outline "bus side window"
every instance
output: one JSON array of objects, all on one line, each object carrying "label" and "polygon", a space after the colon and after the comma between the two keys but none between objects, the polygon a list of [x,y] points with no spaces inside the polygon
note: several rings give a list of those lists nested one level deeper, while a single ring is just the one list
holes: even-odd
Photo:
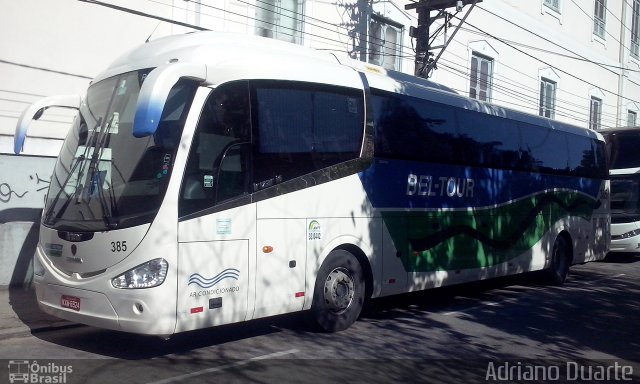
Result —
[{"label": "bus side window", "polygon": [[285,82],[254,81],[255,87],[254,119],[253,190],[257,191],[358,157],[361,149],[364,120],[364,109],[362,92],[343,88]]},{"label": "bus side window", "polygon": [[216,194],[216,201],[221,202],[242,195],[247,194],[249,190],[249,162],[251,147],[250,143],[238,143],[229,147],[225,152],[219,166],[217,174],[218,180]]},{"label": "bus side window", "polygon": [[248,143],[250,139],[250,116],[248,82],[240,81],[222,85],[213,91],[204,106],[192,142],[184,175],[179,209],[181,216],[209,208],[220,202],[248,192],[246,185],[248,178],[247,159],[240,149],[247,145],[238,146],[238,143]]},{"label": "bus side window", "polygon": [[456,163],[460,154],[456,149],[458,141],[456,137],[456,120],[455,111],[452,107],[431,101],[381,92],[377,92],[373,98],[373,105],[375,124],[375,152],[378,157],[435,162],[439,163]]}]

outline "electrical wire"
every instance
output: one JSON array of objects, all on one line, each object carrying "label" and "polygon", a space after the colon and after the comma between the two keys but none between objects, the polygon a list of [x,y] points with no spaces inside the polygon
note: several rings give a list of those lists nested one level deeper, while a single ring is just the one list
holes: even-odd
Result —
[{"label": "electrical wire", "polygon": [[[559,44],[556,42],[530,30],[515,22],[484,8],[481,6],[477,6],[477,8],[523,30],[524,31],[537,37],[574,55],[572,56],[552,51],[545,50],[541,48],[526,46],[529,48],[564,57],[587,62],[603,67],[609,67],[615,69],[622,69],[633,72],[640,72],[640,70],[635,70],[628,68],[594,61],[584,56],[579,54],[572,50]],[[518,44],[516,43],[511,41],[512,44]]]},{"label": "electrical wire", "polygon": [[479,31],[486,34],[496,40],[501,42],[506,45],[521,53],[538,61],[554,69],[580,81],[591,86],[595,88],[601,89],[617,97],[633,102],[637,102],[637,100],[631,99],[622,95],[620,95],[615,92],[606,89],[595,84],[591,82],[581,78],[577,75],[553,65],[548,62],[534,56],[511,44],[492,34],[491,34],[472,24],[467,21],[466,24]]},{"label": "electrical wire", "polygon": [[[304,15],[303,13],[290,11],[286,14],[260,6],[256,7],[273,13],[279,17],[285,17],[294,18],[290,15],[296,15],[301,17],[304,22],[299,23],[307,27],[314,27],[330,31],[337,34],[338,38],[345,37],[349,39],[355,39],[350,33],[352,32],[348,27],[327,22],[319,19]],[[401,52],[398,54],[389,54],[385,49],[385,41],[378,43],[371,41],[373,36],[366,36],[368,43],[364,53],[369,55],[373,52],[384,57],[413,58],[413,56],[401,54],[406,50],[413,49],[399,43],[392,43],[388,45],[391,47],[400,48],[394,50]],[[284,35],[292,36],[296,33],[307,36],[311,36],[313,41],[325,41],[325,44],[332,45],[326,42],[334,43],[335,51],[349,53],[344,46],[345,42],[342,39],[338,40],[315,34],[308,33],[302,28],[291,28],[284,26],[285,29],[289,29],[291,33]],[[276,23],[271,22],[229,11],[221,8],[206,4],[200,4],[202,6],[247,19],[265,23],[269,25],[276,25]],[[530,55],[514,47],[517,43],[498,38],[487,33],[472,25],[467,22],[471,26],[482,33],[504,43],[509,46],[529,56]],[[528,91],[535,95],[537,90],[527,87],[520,83],[513,82],[509,85],[517,87],[518,90],[503,89],[503,92],[511,92],[512,94],[525,87],[528,88]],[[207,16],[216,17],[216,16],[202,12],[198,12],[185,8],[178,7],[155,0],[147,0],[147,1],[161,4],[175,8],[184,10],[188,12],[192,12]],[[178,22],[168,19],[162,18],[159,20],[196,29],[202,29],[206,30],[206,28],[185,23]],[[159,19],[158,17],[143,12],[132,10],[132,13],[141,16]],[[530,102],[528,108],[533,108],[537,103],[537,95],[528,97]],[[95,0],[78,0],[80,1],[100,5],[107,4]],[[127,12],[128,8],[111,6],[112,8]],[[584,58],[583,59],[598,65],[605,65]],[[482,7],[477,7],[483,10],[496,16],[493,12],[487,10]],[[262,0],[255,0],[260,3],[272,5]],[[249,6],[252,5],[242,0],[237,0]],[[247,26],[248,24],[232,20],[228,21],[237,22]],[[548,52],[552,54],[562,55],[562,54],[554,52]],[[550,66],[560,71],[565,73],[557,67]],[[383,48],[378,50],[371,50],[371,48]],[[540,37],[531,31],[526,31]],[[535,47],[527,47],[531,49],[535,49]],[[571,58],[571,56],[563,55],[563,56]],[[462,91],[463,95],[468,91]],[[462,44],[456,40],[453,40],[457,43]],[[527,75],[522,72],[518,72],[521,74]],[[501,66],[506,66],[503,62]],[[576,54],[569,50],[566,51]],[[325,49],[329,51],[334,49]],[[468,58],[463,59],[468,61]],[[313,23],[309,22],[310,19]],[[587,82],[588,84],[595,85]],[[109,4],[104,6],[110,6]],[[331,27],[323,26],[327,25]],[[577,96],[583,98],[582,96]]]}]

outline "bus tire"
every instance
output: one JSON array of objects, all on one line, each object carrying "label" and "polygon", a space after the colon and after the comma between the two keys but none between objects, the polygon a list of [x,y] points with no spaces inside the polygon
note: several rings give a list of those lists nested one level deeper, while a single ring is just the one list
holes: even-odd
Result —
[{"label": "bus tire", "polygon": [[344,250],[333,250],[327,257],[319,269],[316,280],[311,311],[311,321],[323,332],[335,332],[345,330],[357,320],[363,307],[365,288],[362,266],[354,255]]},{"label": "bus tire", "polygon": [[548,284],[553,285],[562,285],[566,280],[568,275],[572,257],[570,244],[566,236],[560,234],[556,239],[552,250],[551,259],[549,268],[545,272],[545,279]]}]

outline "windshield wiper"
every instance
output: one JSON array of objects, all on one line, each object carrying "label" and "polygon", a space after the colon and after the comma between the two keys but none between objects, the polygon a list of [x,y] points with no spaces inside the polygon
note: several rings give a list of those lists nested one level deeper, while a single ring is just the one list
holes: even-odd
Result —
[{"label": "windshield wiper", "polygon": [[[107,229],[117,229],[118,223],[112,221],[112,214],[116,204],[114,204],[113,199],[110,199],[108,205],[104,192],[103,185],[106,183],[109,189],[110,194],[112,194],[111,190],[112,188],[111,183],[108,183],[106,179],[106,171],[103,175],[99,168],[99,164],[111,130],[112,129],[118,130],[119,120],[119,112],[113,112],[111,119],[106,126],[100,141],[94,150],[90,165],[90,170],[91,174],[90,179],[90,184],[89,188],[97,188],[97,195],[103,212],[102,217]],[[88,196],[91,197],[93,193]]]},{"label": "windshield wiper", "polygon": [[[56,195],[53,199],[46,213],[45,212],[44,222],[48,224],[51,216],[62,192],[69,181],[74,172],[76,167],[85,160],[85,153],[75,159],[73,164],[67,176]],[[65,211],[69,203],[77,192],[77,183],[76,188],[73,195],[68,198],[58,212],[55,218],[56,219],[60,217],[61,213]],[[54,224],[52,222],[49,224]]]},{"label": "windshield wiper", "polygon": [[[87,158],[89,149],[90,148],[95,145],[96,133],[102,122],[102,118],[95,119],[89,109],[89,115],[83,112],[86,108],[81,107],[79,111],[81,121],[80,126],[82,126],[82,121],[84,121],[86,126],[87,119],[85,118],[90,116],[96,123],[96,125],[91,136],[87,138],[87,144],[85,147],[83,154],[76,158],[63,184],[60,185],[60,189],[52,201],[50,206],[45,215],[44,222],[53,225],[56,220],[60,218],[67,208],[70,202],[76,198],[77,196],[82,194],[78,192],[83,190],[83,185],[81,182],[84,172],[85,159]],[[72,176],[76,167],[81,164],[76,181],[73,192],[63,204],[57,212],[52,222],[48,221],[50,220],[61,194],[64,190]],[[81,127],[78,131],[82,131]]]}]

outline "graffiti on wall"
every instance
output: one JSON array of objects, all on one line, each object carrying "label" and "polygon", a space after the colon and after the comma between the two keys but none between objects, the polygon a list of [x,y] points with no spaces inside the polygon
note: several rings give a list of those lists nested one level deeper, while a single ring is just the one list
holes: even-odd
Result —
[{"label": "graffiti on wall", "polygon": [[[6,182],[2,182],[0,185],[0,203],[9,203],[12,197],[15,198],[22,198],[29,193],[28,189],[21,193],[14,190],[10,184]],[[35,181],[35,192],[39,193],[46,190],[48,187],[50,182],[40,177],[41,176],[37,173],[28,176],[31,181]]]},{"label": "graffiti on wall", "polygon": [[0,211],[12,208],[42,208],[44,204],[44,199],[50,182],[50,178],[55,162],[55,158],[0,155],[0,169],[4,170],[0,174]]},{"label": "graffiti on wall", "polygon": [[11,198],[14,194],[17,198],[21,198],[29,192],[27,191],[23,192],[25,193],[20,194],[14,191],[8,183],[0,183],[0,202],[4,203],[8,203],[11,199]]}]

